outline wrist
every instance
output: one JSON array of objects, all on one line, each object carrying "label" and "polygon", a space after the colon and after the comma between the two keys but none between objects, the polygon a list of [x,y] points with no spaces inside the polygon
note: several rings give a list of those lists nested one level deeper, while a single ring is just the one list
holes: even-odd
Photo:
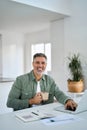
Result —
[{"label": "wrist", "polygon": [[67,99],[65,103],[65,104],[70,101],[73,101],[73,99]]},{"label": "wrist", "polygon": [[29,99],[29,105],[33,105],[34,103],[33,98],[31,99]]}]

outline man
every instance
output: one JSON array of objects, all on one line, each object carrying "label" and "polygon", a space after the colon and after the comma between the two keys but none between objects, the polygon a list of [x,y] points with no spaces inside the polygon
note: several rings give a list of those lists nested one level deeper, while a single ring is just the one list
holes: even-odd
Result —
[{"label": "man", "polygon": [[[31,107],[35,105],[41,105],[50,103],[54,102],[54,96],[60,103],[64,104],[66,109],[70,109],[74,110],[76,108],[77,104],[71,99],[67,96],[60,90],[59,89],[54,80],[49,76],[45,74],[44,73],[45,70],[47,65],[47,58],[45,54],[41,53],[36,53],[33,57],[33,61],[32,66],[33,64],[33,70],[29,73],[22,75],[16,78],[16,80],[13,85],[10,91],[7,102],[7,106],[13,108],[15,110],[19,110]],[[45,97],[46,99],[42,98]],[[49,97],[46,97],[47,96]]]}]

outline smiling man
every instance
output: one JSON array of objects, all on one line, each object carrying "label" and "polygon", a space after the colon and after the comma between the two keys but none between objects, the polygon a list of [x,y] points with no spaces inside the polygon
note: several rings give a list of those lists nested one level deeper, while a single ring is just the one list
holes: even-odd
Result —
[{"label": "smiling man", "polygon": [[30,70],[32,71],[28,73],[17,77],[12,87],[8,96],[7,105],[9,107],[13,108],[15,110],[19,110],[35,106],[42,105],[55,102],[54,101],[54,96],[60,103],[64,104],[66,109],[71,108],[73,111],[76,108],[77,104],[71,99],[62,92],[57,85],[53,79],[49,76],[45,74],[44,73],[45,70],[47,65],[47,58],[45,54],[41,53],[36,53],[33,57],[33,63],[32,61],[33,69],[34,70]]}]

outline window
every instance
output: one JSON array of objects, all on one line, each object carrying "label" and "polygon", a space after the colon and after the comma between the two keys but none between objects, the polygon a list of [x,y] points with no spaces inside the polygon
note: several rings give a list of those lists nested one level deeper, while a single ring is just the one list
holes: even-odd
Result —
[{"label": "window", "polygon": [[33,61],[33,55],[36,53],[44,53],[47,57],[47,66],[46,71],[48,71],[46,72],[51,71],[51,43],[39,43],[37,44],[32,44],[31,49],[31,54],[32,58],[31,58]]}]

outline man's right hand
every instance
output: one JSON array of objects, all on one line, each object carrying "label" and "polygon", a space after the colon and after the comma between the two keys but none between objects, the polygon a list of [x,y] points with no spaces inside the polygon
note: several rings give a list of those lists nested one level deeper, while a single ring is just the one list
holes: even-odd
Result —
[{"label": "man's right hand", "polygon": [[36,105],[41,103],[42,101],[42,96],[40,92],[38,93],[31,99],[29,99],[29,104],[31,105],[36,104]]}]

